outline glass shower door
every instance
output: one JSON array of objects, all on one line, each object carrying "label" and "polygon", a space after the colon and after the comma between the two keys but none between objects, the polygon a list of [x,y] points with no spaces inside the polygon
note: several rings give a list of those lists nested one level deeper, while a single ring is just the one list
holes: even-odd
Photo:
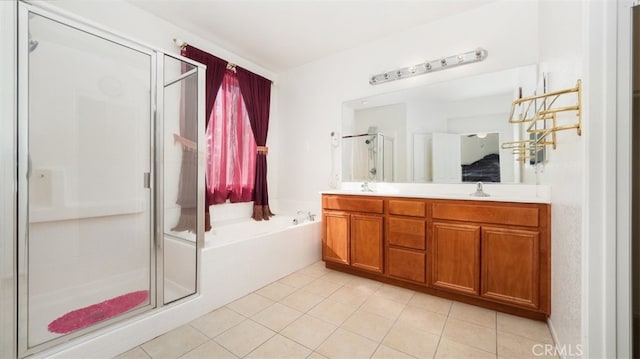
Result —
[{"label": "glass shower door", "polygon": [[19,206],[26,217],[19,218],[20,320],[20,342],[23,355],[33,352],[32,347],[47,347],[110,322],[152,308],[155,304],[155,292],[151,283],[155,281],[152,233],[153,223],[150,181],[152,169],[152,104],[154,84],[155,57],[153,53],[84,31],[45,12],[34,13],[21,3],[20,14],[20,74],[19,169]]},{"label": "glass shower door", "polygon": [[164,81],[161,88],[163,116],[162,127],[162,163],[157,166],[162,169],[162,183],[157,186],[163,190],[160,195],[162,206],[162,224],[157,235],[162,241],[163,251],[161,260],[163,276],[158,284],[162,289],[164,305],[196,293],[197,289],[198,232],[203,220],[201,213],[204,209],[201,204],[203,198],[198,178],[202,178],[202,166],[198,166],[198,143],[203,125],[199,118],[201,109],[198,105],[199,97],[202,93],[199,68],[183,59],[165,54],[159,61],[159,72],[163,73]]}]

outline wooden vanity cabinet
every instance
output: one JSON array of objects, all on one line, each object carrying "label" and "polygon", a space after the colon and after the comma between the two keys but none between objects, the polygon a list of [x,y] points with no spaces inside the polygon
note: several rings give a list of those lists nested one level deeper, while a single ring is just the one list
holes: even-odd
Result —
[{"label": "wooden vanity cabinet", "polygon": [[548,205],[538,204],[492,202],[470,203],[466,201],[433,200],[432,207],[431,239],[429,243],[431,247],[430,257],[432,264],[431,285],[440,289],[477,296],[491,301],[550,314],[550,213]]},{"label": "wooden vanity cabinet", "polygon": [[427,206],[425,200],[402,199],[388,199],[388,212],[386,220],[386,234],[385,241],[386,275],[391,278],[422,284],[426,284],[426,218]]},{"label": "wooden vanity cabinet", "polygon": [[323,194],[323,258],[329,268],[340,270],[435,295],[517,315],[543,320],[550,314],[550,206],[546,204],[434,199]]},{"label": "wooden vanity cabinet", "polygon": [[323,219],[322,254],[323,260],[350,266],[354,268],[380,274],[383,272],[383,200],[379,198],[352,197],[338,196],[323,196]]}]

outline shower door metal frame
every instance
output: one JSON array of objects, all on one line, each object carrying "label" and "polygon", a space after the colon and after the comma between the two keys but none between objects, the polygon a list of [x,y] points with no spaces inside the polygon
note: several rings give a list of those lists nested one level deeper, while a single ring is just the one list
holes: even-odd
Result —
[{"label": "shower door metal frame", "polygon": [[[159,307],[172,304],[199,293],[201,285],[200,271],[201,265],[201,249],[204,245],[204,218],[205,204],[203,200],[205,196],[205,174],[204,169],[206,144],[205,139],[205,114],[202,106],[205,102],[205,76],[206,66],[190,59],[176,55],[159,52],[156,58],[156,70],[162,80],[156,82],[156,108],[154,114],[156,121],[156,125],[154,141],[156,143],[154,163],[156,173],[154,184],[158,190],[154,192],[154,200],[158,205],[159,210],[156,216],[155,237],[157,273],[164,273],[164,212],[159,209],[163,208],[164,200],[164,125],[165,121],[164,114],[165,97],[164,92],[165,88],[175,83],[175,80],[167,84],[164,78],[165,56],[194,66],[197,71],[198,84],[197,139],[197,198],[201,199],[197,201],[196,214],[197,231],[196,236],[196,282],[194,293],[166,304],[164,302],[164,276],[156,276],[156,302]],[[185,77],[176,79],[179,82],[190,76]]]},{"label": "shower door metal frame", "polygon": [[150,241],[149,254],[149,293],[150,303],[144,306],[113,318],[31,347],[28,342],[28,229],[29,225],[28,208],[28,174],[30,170],[28,161],[29,149],[28,137],[29,115],[28,79],[29,71],[29,49],[27,35],[29,31],[29,13],[33,13],[90,35],[149,56],[150,102],[149,117],[149,167],[152,177],[157,176],[156,161],[155,134],[158,123],[156,123],[157,75],[156,60],[161,54],[153,49],[70,17],[32,5],[18,2],[18,41],[17,45],[18,71],[17,140],[18,144],[17,159],[17,167],[18,209],[17,213],[18,291],[18,356],[24,357],[56,346],[113,324],[147,312],[162,305],[155,300],[158,296],[155,284],[157,280],[157,267],[154,253],[158,240],[155,235],[156,219],[158,215],[157,204],[154,197],[155,190],[152,184],[149,189],[149,236]]}]

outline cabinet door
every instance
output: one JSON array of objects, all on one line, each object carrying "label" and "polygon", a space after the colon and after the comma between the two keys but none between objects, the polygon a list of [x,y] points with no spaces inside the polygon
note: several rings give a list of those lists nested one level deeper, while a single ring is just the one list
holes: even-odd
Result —
[{"label": "cabinet door", "polygon": [[323,260],[346,264],[349,264],[349,249],[350,217],[348,213],[326,211],[323,215],[323,231],[322,242],[323,240],[322,252]]},{"label": "cabinet door", "polygon": [[432,270],[431,283],[434,287],[469,294],[479,294],[480,266],[480,227],[476,225],[469,225],[434,222],[431,242]]},{"label": "cabinet door", "polygon": [[535,231],[492,227],[482,227],[482,296],[512,304],[533,308],[539,308],[539,232]]},{"label": "cabinet door", "polygon": [[362,269],[378,273],[382,273],[383,261],[382,255],[383,251],[383,244],[382,240],[383,230],[383,216],[363,215],[351,214],[351,255],[350,259],[351,266]]}]

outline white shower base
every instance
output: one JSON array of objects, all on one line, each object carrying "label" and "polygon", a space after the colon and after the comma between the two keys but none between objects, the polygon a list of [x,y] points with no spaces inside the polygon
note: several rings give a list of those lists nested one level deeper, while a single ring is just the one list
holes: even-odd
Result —
[{"label": "white shower base", "polygon": [[52,357],[57,358],[80,357],[113,357],[126,350],[191,321],[192,320],[319,260],[321,256],[321,221],[308,222],[298,225],[292,225],[294,217],[279,214],[266,221],[257,222],[248,218],[242,221],[229,221],[224,225],[214,222],[214,230],[205,236],[205,245],[200,254],[200,294],[158,310],[154,310],[118,324],[98,330],[87,338],[78,338],[54,350],[38,353],[32,357]]}]

